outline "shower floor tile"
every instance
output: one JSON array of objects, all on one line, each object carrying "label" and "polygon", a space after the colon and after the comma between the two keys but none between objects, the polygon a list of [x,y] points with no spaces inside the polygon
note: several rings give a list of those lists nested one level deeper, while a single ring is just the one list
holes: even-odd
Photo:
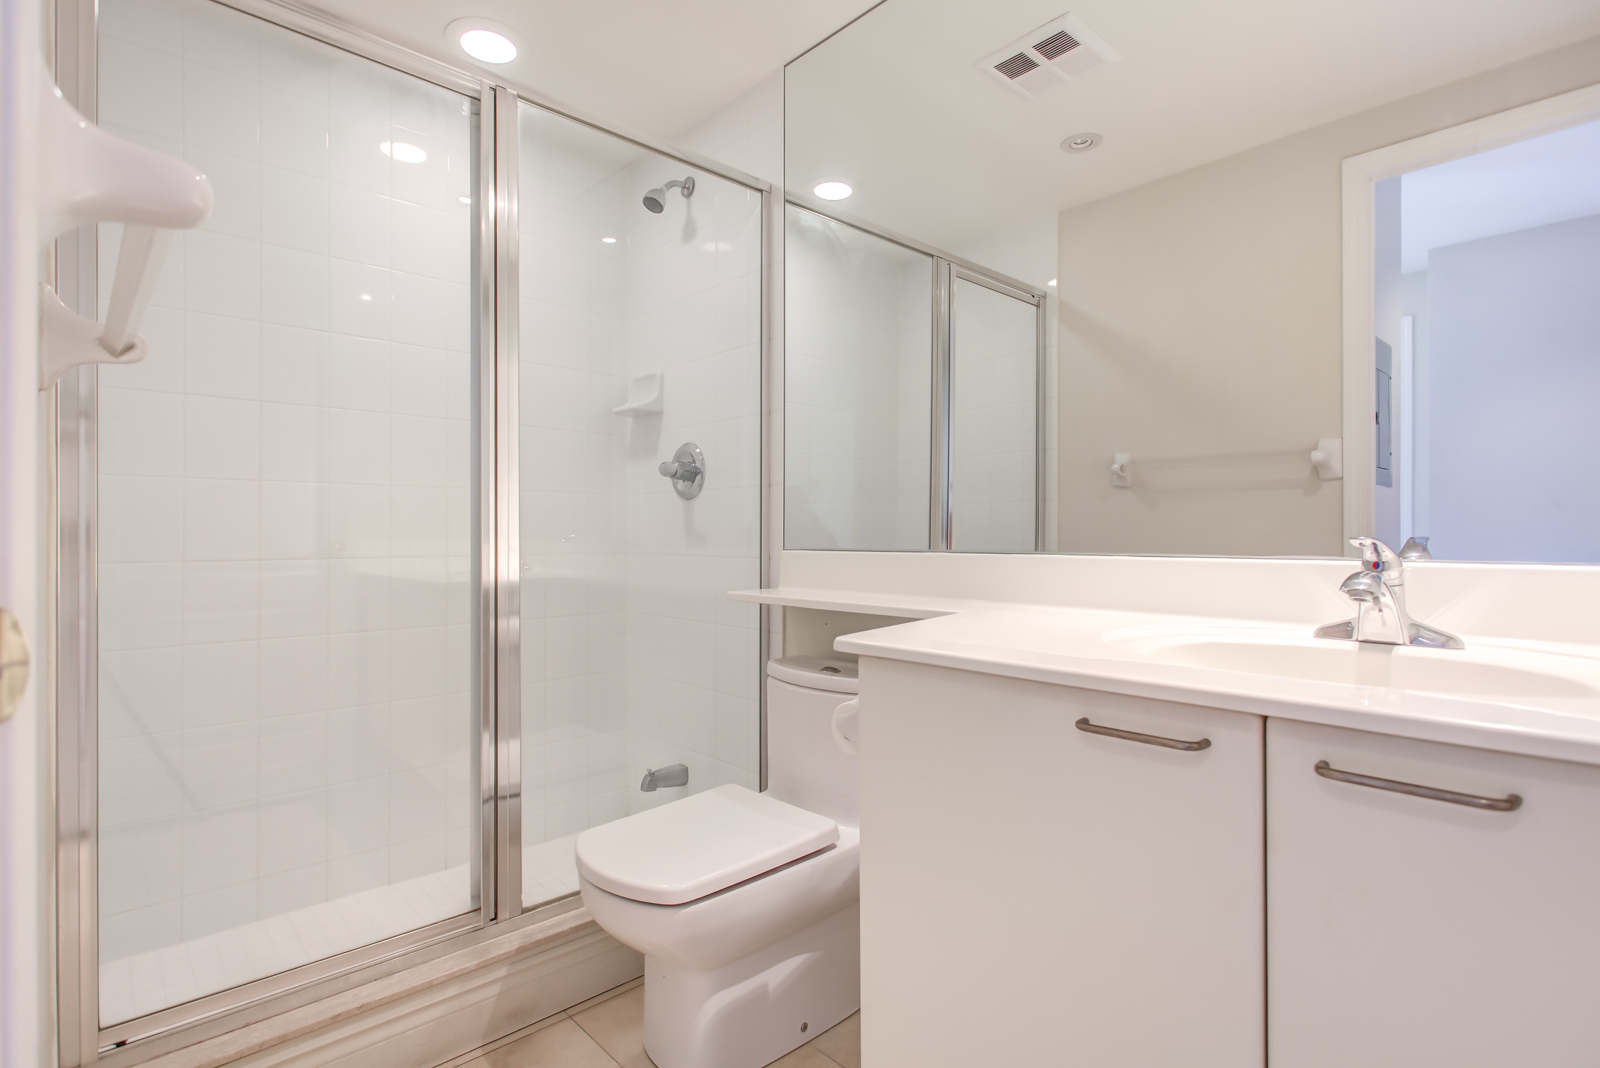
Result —
[{"label": "shower floor tile", "polygon": [[[469,867],[460,866],[246,924],[208,936],[101,964],[100,1019],[107,1026],[159,1011],[460,915],[469,896]],[[579,891],[574,854],[575,834],[525,848],[523,858],[523,897],[525,908],[546,903]]]},{"label": "shower floor tile", "polygon": [[157,950],[102,963],[100,971],[100,1010],[103,1026],[143,1016],[462,914],[469,897],[469,867],[460,866],[311,906]]}]

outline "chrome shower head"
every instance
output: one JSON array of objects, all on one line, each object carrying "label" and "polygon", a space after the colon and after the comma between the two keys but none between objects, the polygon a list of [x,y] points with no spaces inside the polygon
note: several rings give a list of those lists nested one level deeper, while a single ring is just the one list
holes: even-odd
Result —
[{"label": "chrome shower head", "polygon": [[662,186],[651,189],[643,196],[643,203],[647,210],[658,214],[664,212],[666,193],[668,189],[676,187],[681,189],[682,196],[687,199],[693,194],[695,187],[695,180],[692,175],[681,181],[673,180],[667,182]]}]

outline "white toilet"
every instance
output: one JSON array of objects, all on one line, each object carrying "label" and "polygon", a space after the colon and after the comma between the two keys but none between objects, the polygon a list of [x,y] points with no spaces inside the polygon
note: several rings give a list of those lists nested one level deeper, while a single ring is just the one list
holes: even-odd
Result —
[{"label": "white toilet", "polygon": [[722,786],[586,831],[575,845],[583,902],[602,928],[645,955],[644,1048],[658,1068],[756,1068],[768,1064],[847,1017],[859,1007],[859,834],[857,772],[853,741],[853,698],[858,691],[856,664],[840,659],[795,656],[769,662],[767,685],[768,790],[759,794],[738,786]]}]

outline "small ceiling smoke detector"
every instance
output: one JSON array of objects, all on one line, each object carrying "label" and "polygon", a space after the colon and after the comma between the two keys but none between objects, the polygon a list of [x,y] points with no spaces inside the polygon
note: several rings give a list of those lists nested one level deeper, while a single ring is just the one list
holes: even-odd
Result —
[{"label": "small ceiling smoke detector", "polygon": [[519,33],[506,25],[490,19],[478,17],[466,17],[450,21],[445,30],[445,38],[454,48],[479,63],[491,65],[503,65],[513,61],[524,51],[526,43]]},{"label": "small ceiling smoke detector", "polygon": [[1062,141],[1059,146],[1061,150],[1070,154],[1084,152],[1091,150],[1099,145],[1103,139],[1099,133],[1084,132],[1072,135]]},{"label": "small ceiling smoke detector", "polygon": [[1042,95],[1096,68],[1120,61],[1122,57],[1079,19],[1068,13],[1044,25],[977,62],[976,66],[1025,97],[1032,98]]}]

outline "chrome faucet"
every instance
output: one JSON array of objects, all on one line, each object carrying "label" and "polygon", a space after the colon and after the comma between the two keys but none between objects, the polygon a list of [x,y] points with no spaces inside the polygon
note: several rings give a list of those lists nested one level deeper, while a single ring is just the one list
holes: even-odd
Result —
[{"label": "chrome faucet", "polygon": [[[1362,550],[1362,568],[1345,579],[1339,590],[1356,602],[1357,612],[1355,618],[1321,626],[1314,632],[1316,637],[1393,645],[1411,645],[1462,650],[1464,644],[1458,637],[1412,620],[1406,609],[1404,584],[1406,559],[1375,538],[1351,538],[1351,544]],[[1430,558],[1420,554],[1408,557],[1412,559]],[[1426,539],[1419,548],[1426,554]],[[1413,549],[1413,542],[1407,542],[1407,550]]]}]

